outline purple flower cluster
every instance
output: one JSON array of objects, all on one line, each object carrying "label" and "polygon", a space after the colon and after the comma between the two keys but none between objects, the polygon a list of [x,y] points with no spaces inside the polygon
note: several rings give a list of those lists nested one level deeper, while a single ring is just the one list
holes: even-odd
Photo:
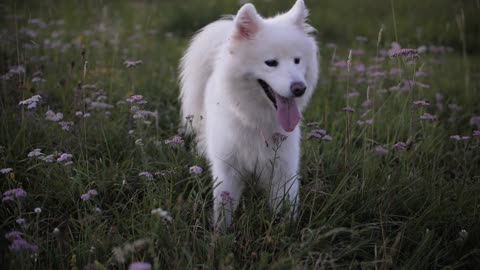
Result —
[{"label": "purple flower cluster", "polygon": [[22,198],[27,196],[27,192],[24,189],[20,188],[14,188],[16,189],[11,189],[4,192],[3,191],[3,196],[2,200],[3,202],[8,201],[14,201],[15,199]]},{"label": "purple flower cluster", "polygon": [[348,106],[341,109],[344,111],[347,112],[355,112],[355,111],[352,107]]},{"label": "purple flower cluster", "polygon": [[140,105],[148,103],[147,102],[142,95],[134,95],[132,96],[131,97],[126,99],[128,101],[126,102],[132,103],[136,103]]},{"label": "purple flower cluster", "polygon": [[140,176],[142,176],[148,178],[146,179],[151,180],[153,179],[153,175],[149,172],[147,171],[143,171],[145,172],[141,172],[137,175]]},{"label": "purple flower cluster", "polygon": [[130,264],[128,270],[150,270],[152,269],[152,265],[150,263],[140,262],[135,262]]},{"label": "purple flower cluster", "polygon": [[234,199],[233,198],[231,195],[231,193],[227,191],[223,191],[220,196],[223,204],[232,204]]},{"label": "purple flower cluster", "polygon": [[28,251],[34,253],[38,253],[39,249],[37,245],[29,243],[29,242],[22,237],[23,233],[17,231],[13,231],[6,234],[5,233],[5,238],[12,242],[11,243],[9,247],[9,249],[13,252]]},{"label": "purple flower cluster", "polygon": [[471,136],[465,136],[457,135],[453,135],[449,137],[451,139],[457,141],[466,141],[471,139]]},{"label": "purple flower cluster", "polygon": [[71,121],[63,121],[59,122],[59,125],[61,126],[62,130],[69,131],[71,127],[72,127],[74,123]]},{"label": "purple flower cluster", "polygon": [[420,87],[418,88],[426,89],[430,88],[430,85],[416,81],[412,80],[403,80],[403,82],[404,88],[411,89],[412,89],[416,86]]},{"label": "purple flower cluster", "polygon": [[49,163],[56,161],[59,163],[61,163],[66,166],[74,164],[72,163],[74,162],[70,160],[73,158],[73,155],[68,153],[62,153],[54,152],[53,154],[47,155],[41,152],[41,149],[34,149],[33,151],[29,152],[28,157],[31,158],[35,158],[42,161]]},{"label": "purple flower cluster", "polygon": [[171,138],[164,141],[165,144],[170,145],[182,145],[184,144],[184,140],[178,135],[176,135]]},{"label": "purple flower cluster", "polygon": [[149,117],[157,118],[159,113],[146,110],[140,110],[137,106],[133,106],[131,111],[134,113],[133,118],[135,119],[139,119]]},{"label": "purple flower cluster", "polygon": [[393,147],[396,150],[406,150],[407,148],[407,144],[404,142],[398,142],[394,144]]},{"label": "purple flower cluster", "polygon": [[329,135],[328,135],[326,130],[322,129],[312,129],[307,135],[307,139],[313,138],[317,138],[326,141],[331,141],[333,138]]},{"label": "purple flower cluster", "polygon": [[57,122],[63,119],[63,114],[60,112],[56,113],[51,110],[49,110],[46,112],[46,116],[45,119],[50,121]]},{"label": "purple flower cluster", "polygon": [[86,192],[86,193],[81,195],[81,199],[84,201],[88,201],[89,200],[93,197],[98,195],[98,192],[94,189],[92,189]]},{"label": "purple flower cluster", "polygon": [[44,154],[41,151],[41,149],[37,149],[39,148],[32,150],[34,151],[29,152],[27,156],[31,158],[32,157],[38,157]]},{"label": "purple flower cluster", "polygon": [[19,102],[19,105],[27,105],[27,109],[31,109],[36,108],[38,102],[39,103],[41,99],[41,96],[39,95],[35,95],[25,100]]},{"label": "purple flower cluster", "polygon": [[125,62],[124,60],[124,64],[127,68],[136,67],[138,65],[143,64],[143,61],[141,60],[126,60]]},{"label": "purple flower cluster", "polygon": [[415,49],[407,48],[403,48],[405,49],[401,49],[394,51],[393,50],[390,54],[390,57],[407,56],[418,56],[418,51]]},{"label": "purple flower cluster", "polygon": [[200,174],[204,171],[203,170],[201,167],[197,166],[193,166],[189,168],[189,172],[192,174]]},{"label": "purple flower cluster", "polygon": [[479,129],[480,129],[480,116],[475,116],[471,117],[471,118],[469,122],[470,125],[475,126]]},{"label": "purple flower cluster", "polygon": [[11,168],[2,168],[4,169],[0,169],[0,173],[3,174],[7,174],[13,171],[13,169]]},{"label": "purple flower cluster", "polygon": [[73,157],[73,155],[68,153],[63,153],[57,158],[57,162],[65,162],[65,163],[70,161]]}]

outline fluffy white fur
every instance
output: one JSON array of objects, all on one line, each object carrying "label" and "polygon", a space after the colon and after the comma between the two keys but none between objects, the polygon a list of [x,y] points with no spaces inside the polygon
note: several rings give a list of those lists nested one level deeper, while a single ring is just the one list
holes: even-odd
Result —
[{"label": "fluffy white fur", "polygon": [[[214,215],[216,224],[222,226],[230,224],[232,214],[238,205],[244,186],[241,176],[255,174],[259,181],[259,186],[265,189],[269,197],[271,207],[276,211],[286,202],[296,214],[299,198],[299,185],[298,174],[300,151],[300,128],[298,124],[291,132],[285,131],[276,119],[276,109],[258,81],[260,79],[266,82],[276,94],[293,99],[291,88],[292,82],[303,82],[307,88],[303,96],[294,99],[300,111],[304,109],[312,95],[318,79],[318,51],[315,39],[309,35],[315,30],[305,22],[309,13],[302,0],[298,0],[289,12],[270,18],[262,18],[251,3],[244,5],[232,20],[220,20],[207,25],[194,37],[181,62],[180,69],[182,116],[185,125],[196,134],[197,149],[207,157],[211,164],[211,170],[214,182]],[[287,136],[277,151],[274,139],[279,134]],[[278,66],[274,67],[266,65],[265,61],[273,59],[278,60]],[[187,116],[193,116],[193,121],[186,120]],[[300,63],[295,63],[294,58],[300,58]]]}]

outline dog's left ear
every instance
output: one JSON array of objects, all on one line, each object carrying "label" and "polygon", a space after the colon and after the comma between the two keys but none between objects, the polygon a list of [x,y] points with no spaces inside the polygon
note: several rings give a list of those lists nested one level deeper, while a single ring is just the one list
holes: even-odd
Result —
[{"label": "dog's left ear", "polygon": [[288,11],[286,15],[298,26],[303,28],[306,20],[308,16],[309,12],[305,5],[304,0],[297,0],[293,7]]}]

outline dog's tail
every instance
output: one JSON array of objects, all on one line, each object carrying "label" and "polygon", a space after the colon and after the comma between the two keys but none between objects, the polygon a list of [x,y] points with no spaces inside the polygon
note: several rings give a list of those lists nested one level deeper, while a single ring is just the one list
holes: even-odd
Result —
[{"label": "dog's tail", "polygon": [[191,134],[193,130],[197,136],[202,136],[204,123],[204,99],[207,83],[212,74],[214,65],[220,46],[225,42],[227,29],[231,26],[231,21],[221,20],[208,25],[195,35],[181,60],[180,67],[180,82],[181,92],[180,96],[181,104],[181,114],[182,124],[186,129],[186,133]]}]

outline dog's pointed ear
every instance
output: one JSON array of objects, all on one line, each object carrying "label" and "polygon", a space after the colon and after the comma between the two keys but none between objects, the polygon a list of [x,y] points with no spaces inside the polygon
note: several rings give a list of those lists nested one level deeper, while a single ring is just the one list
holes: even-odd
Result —
[{"label": "dog's pointed ear", "polygon": [[309,12],[305,5],[304,0],[297,0],[293,7],[288,11],[287,16],[289,16],[292,21],[297,25],[304,28],[304,24],[309,14]]},{"label": "dog's pointed ear", "polygon": [[233,38],[236,40],[253,39],[254,37],[261,27],[262,19],[257,12],[255,8],[252,4],[246,4],[241,7],[234,19],[235,27]]}]

